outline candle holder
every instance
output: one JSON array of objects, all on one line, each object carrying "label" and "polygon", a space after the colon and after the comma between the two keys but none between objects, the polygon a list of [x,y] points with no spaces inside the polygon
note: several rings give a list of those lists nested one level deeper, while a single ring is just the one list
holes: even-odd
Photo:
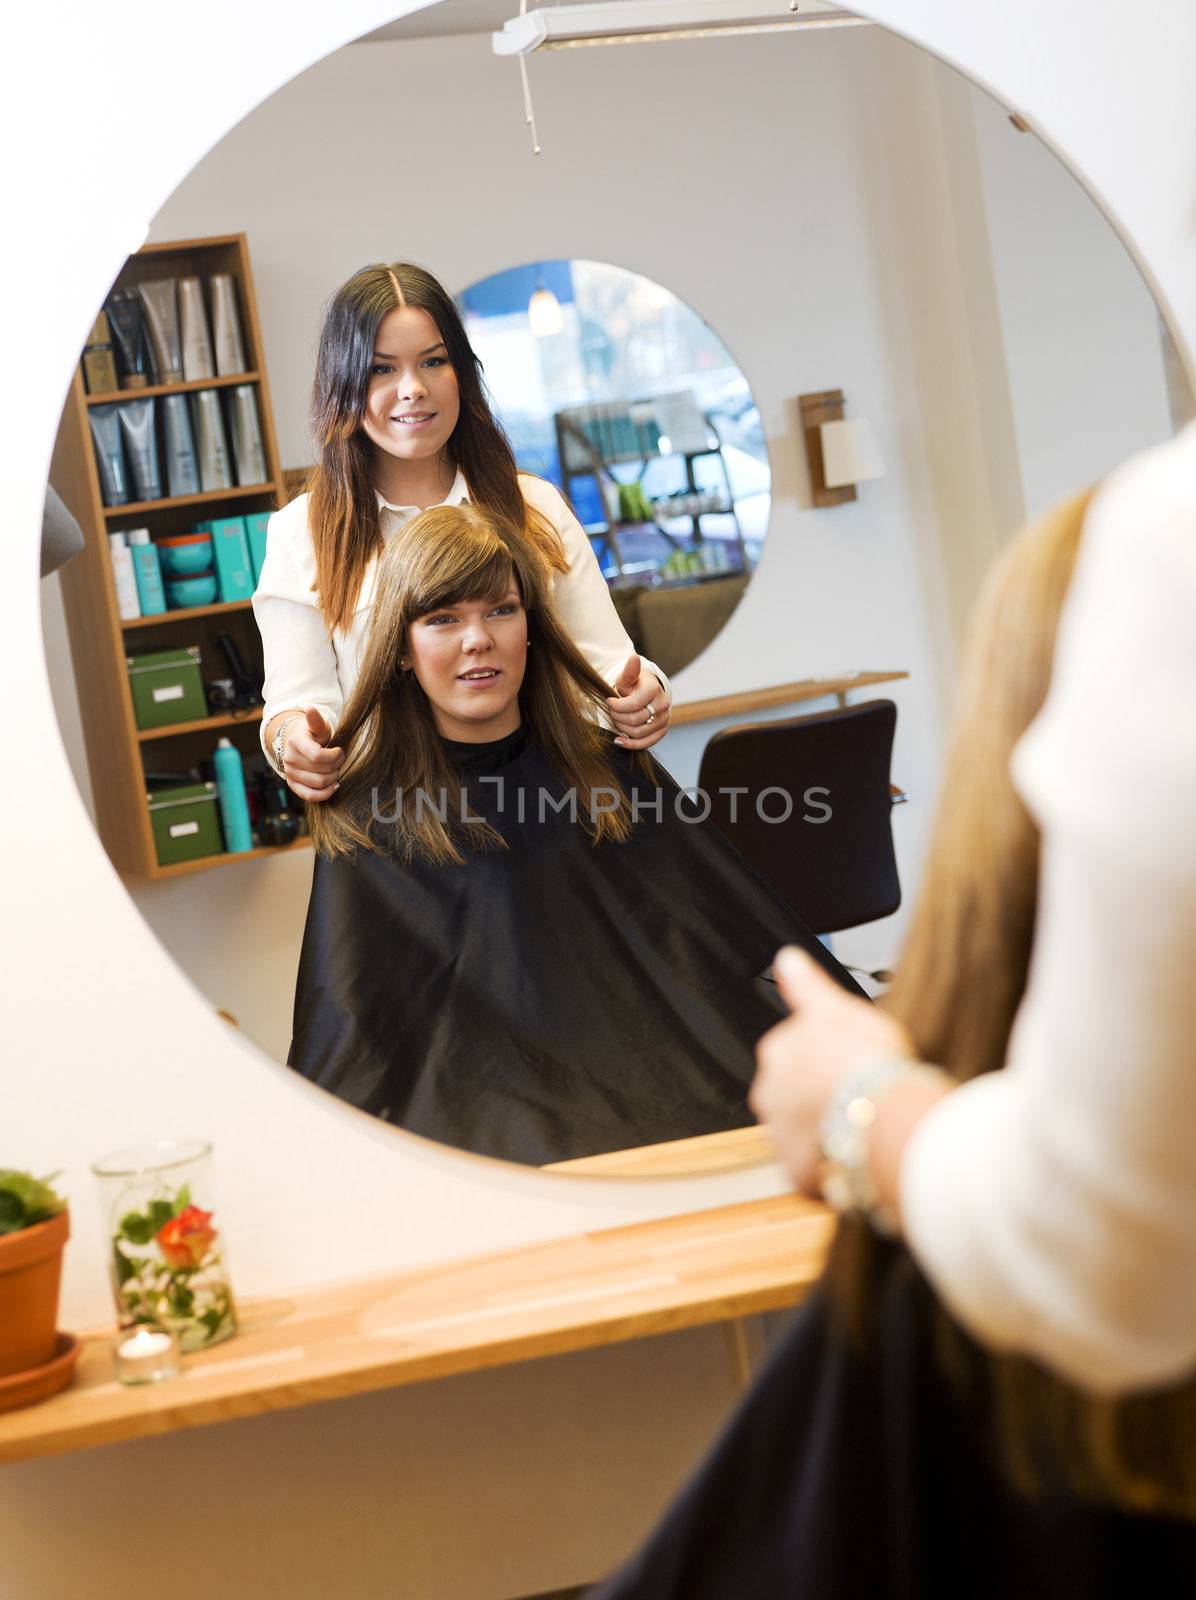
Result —
[{"label": "candle holder", "polygon": [[124,1329],[113,1342],[116,1375],[120,1382],[132,1386],[149,1384],[177,1377],[180,1371],[180,1354],[179,1339],[173,1330],[142,1325],[133,1330]]},{"label": "candle holder", "polygon": [[174,1336],[183,1352],[204,1348],[236,1333],[236,1315],[212,1199],[209,1143],[194,1141],[156,1143],[111,1154],[91,1166],[101,1185],[106,1223],[111,1240],[110,1267],[121,1329],[142,1325]]}]

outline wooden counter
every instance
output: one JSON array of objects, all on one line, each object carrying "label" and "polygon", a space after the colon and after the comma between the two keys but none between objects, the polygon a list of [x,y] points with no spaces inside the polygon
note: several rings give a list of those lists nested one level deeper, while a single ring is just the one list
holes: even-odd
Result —
[{"label": "wooden counter", "polygon": [[140,1389],[121,1386],[114,1378],[110,1329],[87,1336],[73,1387],[38,1405],[0,1415],[0,1463],[61,1453],[703,1325],[783,1308],[797,1302],[820,1271],[834,1221],[823,1206],[789,1195],[603,1231],[492,1255],[240,1305],[242,1334],[212,1350],[187,1357],[179,1379]]},{"label": "wooden counter", "polygon": [[798,681],[698,700],[674,704],[670,721],[673,726],[779,707],[806,700],[836,696],[841,706],[846,704],[845,695],[852,690],[908,678],[908,672],[899,670],[867,671]]}]

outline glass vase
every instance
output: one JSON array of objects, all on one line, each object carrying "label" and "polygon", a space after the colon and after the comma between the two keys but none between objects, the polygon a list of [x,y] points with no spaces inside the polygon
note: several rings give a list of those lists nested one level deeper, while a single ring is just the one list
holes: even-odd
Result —
[{"label": "glass vase", "polygon": [[183,1352],[205,1348],[236,1333],[236,1314],[216,1217],[211,1178],[211,1146],[203,1141],[155,1143],[115,1152],[91,1166],[100,1184],[110,1248],[110,1270],[121,1328],[144,1325],[173,1331]]}]

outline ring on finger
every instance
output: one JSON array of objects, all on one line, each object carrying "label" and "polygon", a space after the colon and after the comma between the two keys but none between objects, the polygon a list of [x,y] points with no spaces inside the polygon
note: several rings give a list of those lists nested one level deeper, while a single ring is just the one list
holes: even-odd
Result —
[{"label": "ring on finger", "polygon": [[656,716],[656,711],[650,703],[646,709],[645,726],[650,726]]}]

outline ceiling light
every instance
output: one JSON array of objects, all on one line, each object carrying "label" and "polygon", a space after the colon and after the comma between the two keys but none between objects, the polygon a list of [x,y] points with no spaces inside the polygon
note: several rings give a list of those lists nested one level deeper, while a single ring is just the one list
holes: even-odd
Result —
[{"label": "ceiling light", "polygon": [[528,316],[531,333],[536,337],[549,337],[562,332],[564,322],[562,308],[556,295],[548,288],[541,285],[533,291],[528,304]]},{"label": "ceiling light", "polygon": [[599,0],[595,3],[544,6],[527,11],[505,23],[502,30],[491,35],[495,55],[522,57],[536,50],[646,42],[810,28],[872,25],[826,0],[792,0],[787,8],[781,0]]}]

